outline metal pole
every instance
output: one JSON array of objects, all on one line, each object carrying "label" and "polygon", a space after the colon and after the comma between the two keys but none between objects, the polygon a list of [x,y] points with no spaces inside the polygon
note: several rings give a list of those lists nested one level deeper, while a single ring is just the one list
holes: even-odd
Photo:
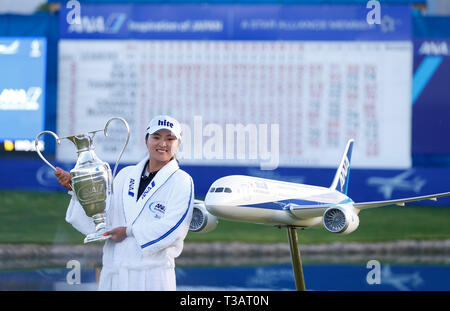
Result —
[{"label": "metal pole", "polygon": [[299,248],[298,241],[297,231],[295,227],[288,226],[287,229],[288,236],[290,247],[291,256],[294,273],[295,282],[297,291],[306,291],[305,285],[302,266],[300,252]]}]

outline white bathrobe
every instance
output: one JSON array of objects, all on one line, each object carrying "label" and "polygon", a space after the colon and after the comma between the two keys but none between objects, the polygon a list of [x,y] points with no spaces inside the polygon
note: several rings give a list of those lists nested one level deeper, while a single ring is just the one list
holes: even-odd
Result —
[{"label": "white bathrobe", "polygon": [[[175,269],[175,258],[179,256],[183,247],[183,241],[187,234],[192,216],[192,208],[194,200],[194,188],[191,176],[179,168],[176,160],[172,160],[162,168],[158,172],[137,201],[136,200],[141,175],[148,157],[136,165],[124,167],[116,176],[113,183],[113,194],[109,205],[106,210],[106,229],[110,230],[117,227],[126,226],[130,235],[119,243],[107,240],[103,248],[103,267],[100,275],[99,290],[176,290]],[[74,228],[86,235],[95,231],[94,223],[85,213],[75,196],[72,196],[66,215],[66,221],[72,224]]]}]

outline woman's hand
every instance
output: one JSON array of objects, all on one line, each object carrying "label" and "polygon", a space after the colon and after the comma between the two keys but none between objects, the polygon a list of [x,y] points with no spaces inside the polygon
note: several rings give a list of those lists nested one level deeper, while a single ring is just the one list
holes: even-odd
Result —
[{"label": "woman's hand", "polygon": [[65,171],[58,167],[56,167],[56,172],[55,170],[54,174],[57,178],[58,182],[64,187],[70,191],[72,191],[72,180],[71,175],[69,172]]},{"label": "woman's hand", "polygon": [[126,231],[126,227],[118,227],[104,233],[103,235],[105,236],[109,235],[111,236],[110,239],[115,242],[120,242],[126,238],[127,236]]}]

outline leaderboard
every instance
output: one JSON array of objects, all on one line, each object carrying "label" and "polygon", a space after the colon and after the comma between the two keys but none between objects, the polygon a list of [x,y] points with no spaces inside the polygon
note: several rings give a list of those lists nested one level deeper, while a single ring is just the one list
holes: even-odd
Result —
[{"label": "leaderboard", "polygon": [[[379,166],[388,165],[403,165],[408,161],[410,134],[409,75],[411,63],[410,43],[350,42],[316,42],[176,41],[64,40],[60,45],[58,119],[58,131],[63,135],[98,129],[112,116],[120,116],[129,121],[132,131],[130,146],[125,156],[129,161],[135,161],[134,155],[145,153],[144,145],[140,143],[148,121],[153,116],[160,113],[171,114],[183,123],[190,140],[182,143],[190,153],[183,153],[183,160],[193,163],[199,159],[217,163],[228,161],[226,146],[239,141],[236,135],[227,135],[227,126],[242,124],[247,135],[245,145],[252,146],[254,140],[266,136],[269,145],[271,125],[278,125],[278,138],[271,141],[278,144],[279,164],[289,166],[306,165],[335,166],[348,138],[356,139],[355,165]],[[217,157],[207,155],[208,150],[202,151],[204,158],[194,151],[200,129],[203,143],[214,138],[216,147],[224,149],[222,153],[211,150]],[[118,127],[118,134],[108,138],[101,149],[107,154],[120,148],[121,135]],[[241,155],[237,154],[239,147],[235,146],[230,160],[240,159],[242,163],[252,163],[251,150],[241,150]],[[221,130],[221,137],[214,137]]]}]

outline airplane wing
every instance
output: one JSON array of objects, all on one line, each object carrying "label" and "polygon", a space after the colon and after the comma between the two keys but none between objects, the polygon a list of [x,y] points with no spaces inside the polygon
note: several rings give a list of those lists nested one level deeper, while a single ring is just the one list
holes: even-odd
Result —
[{"label": "airplane wing", "polygon": [[444,192],[446,193],[441,193],[423,196],[406,198],[400,199],[382,201],[364,202],[358,203],[354,203],[354,207],[360,210],[390,205],[404,206],[405,204],[406,203],[425,200],[430,200],[437,201],[437,198],[448,196],[450,196],[450,192]]}]

